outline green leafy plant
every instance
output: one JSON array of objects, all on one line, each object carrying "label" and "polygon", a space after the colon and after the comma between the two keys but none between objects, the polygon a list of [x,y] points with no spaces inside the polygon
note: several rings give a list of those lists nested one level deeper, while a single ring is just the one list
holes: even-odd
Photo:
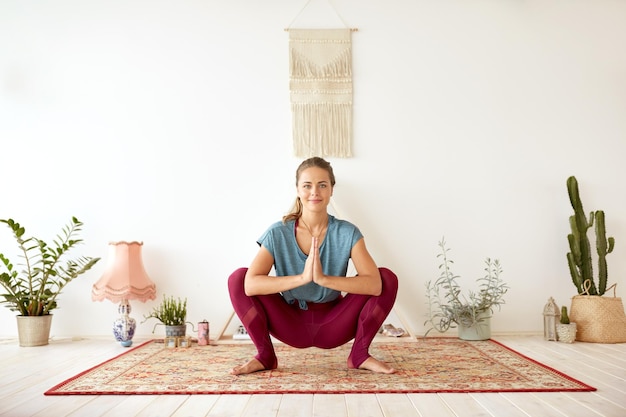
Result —
[{"label": "green leafy plant", "polygon": [[459,325],[470,327],[474,326],[484,320],[485,313],[493,313],[493,308],[499,308],[505,303],[504,296],[510,287],[501,279],[502,269],[499,261],[486,258],[485,263],[485,276],[477,279],[478,291],[468,291],[467,296],[463,295],[461,287],[458,281],[460,276],[454,274],[451,268],[454,262],[449,256],[450,249],[446,248],[445,238],[439,242],[440,252],[436,257],[441,258],[441,264],[439,265],[440,275],[435,281],[428,281],[426,285],[426,294],[429,308],[428,319],[424,324],[430,324],[431,328],[427,330],[426,335],[434,329],[440,332],[444,332]]},{"label": "green leafy plant", "polygon": [[164,295],[161,303],[152,309],[152,310],[148,315],[144,315],[144,322],[151,318],[154,318],[158,320],[163,324],[167,326],[171,326],[184,325],[185,323],[187,312],[187,299],[181,300],[180,298],[176,299],[172,296],[168,297]]},{"label": "green leafy plant", "polygon": [[0,222],[6,224],[11,230],[18,246],[22,262],[14,265],[4,254],[0,253],[1,266],[4,270],[0,275],[0,284],[6,293],[0,295],[3,299],[0,302],[6,304],[8,308],[24,316],[40,316],[48,314],[57,307],[57,297],[66,286],[76,278],[91,269],[100,259],[82,256],[74,259],[65,260],[66,254],[83,241],[77,237],[83,225],[76,217],[72,217],[71,222],[64,226],[60,235],[56,237],[51,245],[36,237],[25,237],[25,228],[12,219],[0,219]]},{"label": "green leafy plant", "polygon": [[[567,180],[567,186],[570,203],[575,212],[569,218],[571,232],[567,237],[570,249],[567,255],[568,266],[572,280],[579,294],[586,292],[590,295],[602,295],[606,292],[608,275],[606,255],[613,251],[615,243],[614,237],[606,237],[605,218],[604,211],[600,210],[590,212],[588,218],[584,211],[582,202],[580,198],[578,184],[575,176],[570,176]],[[594,281],[591,244],[587,235],[588,230],[594,226],[595,221],[596,250],[598,257],[598,280]]]}]

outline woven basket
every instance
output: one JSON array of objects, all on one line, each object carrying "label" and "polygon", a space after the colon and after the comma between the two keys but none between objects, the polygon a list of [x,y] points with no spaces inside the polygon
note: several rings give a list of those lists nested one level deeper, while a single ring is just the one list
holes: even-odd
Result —
[{"label": "woven basket", "polygon": [[576,341],[599,343],[622,343],[626,342],[626,317],[621,298],[615,296],[615,284],[608,289],[613,288],[614,292],[613,297],[609,297],[594,295],[578,295],[573,297],[570,310],[570,321],[577,323]]}]

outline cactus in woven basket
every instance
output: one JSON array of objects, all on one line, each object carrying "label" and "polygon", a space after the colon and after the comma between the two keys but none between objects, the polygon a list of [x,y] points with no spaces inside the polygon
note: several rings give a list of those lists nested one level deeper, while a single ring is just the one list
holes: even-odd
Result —
[{"label": "cactus in woven basket", "polygon": [[[606,238],[605,215],[603,211],[590,212],[588,218],[584,211],[578,188],[578,182],[574,176],[570,176],[567,180],[567,186],[570,202],[574,212],[569,219],[571,233],[567,235],[570,250],[567,254],[567,260],[572,280],[579,294],[586,293],[590,295],[603,295],[606,290],[608,276],[606,255],[613,251],[615,241],[613,237]],[[595,221],[596,248],[598,256],[598,280],[596,285],[593,274],[591,246],[587,233],[590,228],[594,226]]]}]

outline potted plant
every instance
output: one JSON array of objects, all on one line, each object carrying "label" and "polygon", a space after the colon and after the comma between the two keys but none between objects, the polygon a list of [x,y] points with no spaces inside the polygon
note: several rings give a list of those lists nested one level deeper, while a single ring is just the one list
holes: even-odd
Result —
[{"label": "potted plant", "polygon": [[[615,238],[606,236],[605,213],[601,210],[590,212],[588,218],[584,211],[582,202],[580,198],[578,183],[574,175],[567,178],[567,186],[570,203],[575,213],[568,217],[571,231],[567,237],[570,251],[566,255],[571,278],[579,294],[572,298],[570,313],[571,320],[577,323],[577,340],[586,342],[609,343],[617,343],[626,342],[626,318],[621,299],[615,296],[615,284],[610,287],[614,289],[614,297],[603,297],[607,289],[608,273],[606,256],[613,251],[615,244]],[[591,244],[587,234],[588,230],[594,226],[598,271],[597,279],[594,278]]]},{"label": "potted plant", "polygon": [[82,229],[83,223],[73,216],[70,223],[64,226],[60,235],[49,244],[35,236],[25,237],[25,228],[12,219],[0,219],[5,224],[10,228],[17,244],[21,260],[18,264],[11,262],[5,254],[0,253],[1,268],[0,283],[5,293],[1,294],[0,303],[6,304],[9,309],[17,312],[19,346],[38,346],[48,344],[52,316],[51,312],[58,307],[57,298],[66,285],[93,267],[101,259],[82,256],[72,259],[65,259],[69,251],[82,242],[77,236]]},{"label": "potted plant", "polygon": [[485,276],[477,279],[478,291],[470,291],[463,296],[461,287],[458,281],[459,277],[452,272],[451,267],[453,263],[448,254],[449,250],[446,246],[444,238],[439,243],[440,253],[436,256],[442,260],[439,266],[440,275],[434,282],[428,281],[426,285],[426,292],[429,309],[429,318],[424,324],[430,324],[431,328],[427,331],[426,335],[433,329],[443,333],[450,329],[458,326],[459,338],[466,340],[485,340],[491,337],[490,319],[495,308],[499,309],[504,302],[504,296],[508,290],[508,286],[501,278],[502,269],[498,260],[486,259]]},{"label": "potted plant", "polygon": [[164,295],[160,304],[154,307],[148,315],[144,315],[144,322],[151,318],[157,319],[160,323],[156,323],[153,329],[153,334],[157,325],[161,324],[166,326],[166,337],[185,337],[186,331],[187,299],[182,300],[179,298],[176,299],[172,296],[168,297]]},{"label": "potted plant", "polygon": [[557,340],[562,342],[571,343],[575,342],[577,328],[576,323],[570,321],[567,311],[566,305],[561,307],[560,321],[556,326]]}]

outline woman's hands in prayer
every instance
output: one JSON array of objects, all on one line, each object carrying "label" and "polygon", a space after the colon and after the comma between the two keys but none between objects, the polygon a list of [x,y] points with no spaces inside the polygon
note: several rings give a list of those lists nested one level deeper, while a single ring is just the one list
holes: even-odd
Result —
[{"label": "woman's hands in prayer", "polygon": [[306,259],[304,270],[302,274],[303,279],[306,283],[310,282],[314,282],[322,286],[322,281],[324,280],[325,276],[323,272],[320,258],[319,253],[319,241],[317,237],[312,237],[311,246],[307,260]]}]

